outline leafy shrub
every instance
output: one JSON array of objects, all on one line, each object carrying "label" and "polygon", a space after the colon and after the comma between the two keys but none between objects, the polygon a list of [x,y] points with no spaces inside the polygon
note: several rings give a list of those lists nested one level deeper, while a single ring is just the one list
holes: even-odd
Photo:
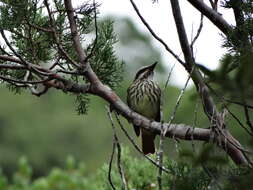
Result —
[{"label": "leafy shrub", "polygon": [[[11,182],[7,180],[7,179],[1,171],[0,176],[0,190],[80,190],[90,189],[99,190],[112,190],[108,180],[108,164],[104,164],[98,171],[93,174],[88,174],[84,162],[76,163],[73,157],[68,157],[64,169],[57,168],[53,168],[50,173],[46,176],[35,179],[32,178],[32,169],[26,158],[22,157],[18,164],[18,170],[13,176]],[[163,181],[162,179],[164,189],[187,190],[225,189],[227,190],[231,189],[235,190],[243,187],[243,189],[250,189],[252,186],[252,178],[253,172],[247,169],[232,169],[225,171],[218,170],[217,168],[204,168],[206,169],[192,167],[191,165],[184,163],[177,163],[166,158],[166,166],[169,171],[169,174],[163,174]],[[157,189],[157,168],[148,161],[143,158],[135,158],[130,155],[128,149],[123,149],[121,163],[124,169],[124,172],[128,187],[131,190],[148,190]],[[121,179],[116,166],[112,166],[111,178],[116,190],[117,189],[123,189]]]}]

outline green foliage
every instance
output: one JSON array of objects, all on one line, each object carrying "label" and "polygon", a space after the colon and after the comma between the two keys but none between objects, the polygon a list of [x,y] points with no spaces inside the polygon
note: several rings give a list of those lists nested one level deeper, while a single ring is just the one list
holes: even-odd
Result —
[{"label": "green foliage", "polygon": [[[81,162],[77,163],[73,157],[68,157],[64,169],[56,168],[52,169],[47,176],[36,178],[32,178],[31,167],[26,158],[22,157],[19,162],[17,171],[14,175],[11,183],[9,183],[6,177],[0,172],[0,190],[7,190],[70,190],[92,189],[99,190],[111,190],[108,178],[108,174],[109,168],[108,163],[104,165],[93,174],[88,174],[85,165]],[[245,168],[222,170],[221,169],[204,167],[203,168],[195,167],[185,163],[177,163],[174,161],[165,158],[166,162],[165,165],[169,171],[169,174],[163,173],[162,182],[163,189],[203,190],[212,189],[230,189],[237,190],[243,187],[246,190],[252,188],[252,171]],[[122,152],[122,158],[121,163],[124,170],[124,174],[126,178],[127,185],[129,189],[144,190],[153,190],[157,189],[157,168],[148,161],[143,158],[135,158],[130,155],[128,149],[124,148]],[[116,189],[122,189],[123,185],[117,167],[113,165],[111,173],[111,180]]]},{"label": "green foliage", "polygon": [[52,59],[52,41],[53,41],[51,33],[42,32],[37,29],[32,27],[31,24],[33,25],[47,28],[49,25],[48,17],[44,16],[42,13],[42,8],[38,8],[39,4],[34,1],[28,0],[23,1],[13,0],[9,0],[7,1],[1,1],[4,3],[0,7],[1,16],[0,19],[0,24],[1,28],[10,32],[11,36],[11,44],[17,48],[16,52],[23,56],[26,60],[31,62],[37,65],[40,61],[44,62],[48,61]]},{"label": "green foliage", "polygon": [[226,8],[232,8],[234,12],[236,23],[236,27],[231,31],[229,35],[226,39],[224,45],[226,47],[232,52],[239,53],[237,52],[248,51],[252,51],[251,46],[252,48],[253,28],[253,24],[252,15],[253,11],[252,6],[252,0],[239,1],[235,0],[227,0],[223,2],[223,6]]},{"label": "green foliage", "polygon": [[[98,35],[96,39],[88,46],[87,51],[88,55],[92,54],[96,54],[95,56],[91,56],[89,60],[92,68],[99,78],[104,84],[109,86],[113,89],[119,86],[120,83],[123,79],[123,62],[119,62],[117,58],[113,49],[113,45],[118,41],[113,31],[113,23],[109,19],[99,23],[97,30],[98,30]],[[87,113],[88,106],[89,100],[88,95],[77,95],[76,100],[77,107],[76,109],[79,114],[83,114]],[[74,76],[76,81],[83,81],[82,78],[78,78]]]},{"label": "green foliage", "polygon": [[113,22],[109,20],[105,20],[99,24],[98,32],[97,41],[95,40],[92,45],[88,48],[88,53],[91,53],[92,49],[92,48],[95,44],[94,52],[95,52],[100,56],[95,56],[91,57],[91,64],[92,68],[102,82],[107,85],[114,89],[119,85],[123,78],[122,76],[123,72],[123,62],[119,62],[116,57],[113,49],[113,45],[117,42],[117,39],[114,33],[113,28]]},{"label": "green foliage", "polygon": [[236,101],[242,101],[247,102],[253,100],[252,98],[253,88],[251,87],[253,82],[253,78],[251,72],[252,68],[253,50],[252,48],[253,46],[252,42],[253,38],[253,17],[252,0],[239,1],[235,0],[224,0],[222,2],[224,8],[228,9],[232,9],[235,17],[236,25],[229,32],[224,38],[223,47],[227,48],[228,52],[220,59],[220,68],[214,71],[208,71],[201,69],[208,79],[207,81],[213,84],[213,88],[222,96],[225,96]]},{"label": "green foliage", "polygon": [[87,112],[88,107],[90,99],[89,99],[87,94],[78,94],[76,97],[75,104],[76,102],[76,110],[79,115],[84,114],[88,113]]},{"label": "green foliage", "polygon": [[[57,61],[61,68],[65,68],[71,71],[75,70],[66,56],[61,49],[65,51],[72,60],[79,62],[73,45],[72,36],[69,28],[69,24],[64,5],[63,0],[48,1],[50,10],[54,12],[50,17],[43,1],[31,0],[20,1],[16,0],[2,0],[0,6],[0,28],[10,35],[8,38],[15,51],[27,61],[31,63],[47,67]],[[86,42],[83,46],[87,54],[90,58],[88,60],[97,75],[103,83],[115,89],[122,80],[123,67],[123,63],[118,61],[113,49],[113,45],[118,41],[113,31],[113,23],[109,20],[100,22],[97,27],[98,32],[98,36],[89,43],[90,36],[95,33],[95,12],[99,5],[84,3],[81,7],[76,10],[76,19],[82,43]],[[77,95],[76,100],[76,109],[79,114],[83,114],[87,113],[89,101],[88,95]],[[25,70],[11,70],[7,73],[1,72],[2,75],[14,78],[18,80],[23,80],[27,73]],[[88,82],[81,76],[73,76],[69,77],[65,75],[66,78],[70,78],[76,82],[82,84]],[[25,88],[25,86],[19,86],[9,83],[8,88],[16,93],[23,92],[18,88]],[[31,81],[37,79],[35,74],[31,73],[28,79]],[[1,51],[4,54],[9,51],[8,48]],[[51,31],[53,29],[55,33]],[[13,52],[8,53],[13,54]]]}]

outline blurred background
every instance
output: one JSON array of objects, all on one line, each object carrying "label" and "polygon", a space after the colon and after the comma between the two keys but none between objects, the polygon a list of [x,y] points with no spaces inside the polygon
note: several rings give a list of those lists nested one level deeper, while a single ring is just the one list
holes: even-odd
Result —
[{"label": "blurred background", "polygon": [[[75,109],[75,97],[55,90],[51,90],[45,95],[39,98],[32,95],[28,92],[20,94],[15,94],[4,87],[0,86],[1,90],[0,99],[0,165],[6,174],[11,174],[15,169],[17,160],[25,155],[33,167],[35,176],[47,174],[52,167],[63,166],[67,157],[70,155],[79,161],[84,161],[88,171],[92,172],[104,163],[109,162],[112,146],[112,131],[110,123],[107,117],[106,108],[107,104],[103,100],[96,97],[91,97],[91,101],[89,107],[89,111],[87,115],[78,115]],[[119,95],[125,100],[126,90],[129,84],[133,79],[137,69],[144,65],[150,64],[156,61],[160,62],[155,77],[162,89],[164,88],[169,72],[175,62],[174,60],[162,53],[164,48],[157,45],[148,33],[141,27],[141,23],[137,24],[137,17],[134,22],[131,17],[127,17],[121,14],[112,16],[108,16],[109,12],[105,6],[109,6],[109,2],[101,5],[99,20],[110,19],[115,22],[115,32],[118,38],[118,42],[115,46],[115,50],[119,60],[124,61],[124,81],[116,90]],[[209,127],[207,118],[203,114],[201,104],[196,94],[193,86],[190,86],[185,93],[176,115],[174,122],[187,124],[205,128]],[[173,110],[178,96],[187,76],[182,70],[175,68],[173,75],[168,86],[164,92],[165,103],[163,108],[164,112],[164,121],[168,121]],[[192,143],[178,142],[167,138],[166,143],[166,155],[172,159],[183,159],[182,153],[193,152]],[[243,138],[246,134],[233,119],[228,116],[227,119],[231,127],[231,131],[244,145],[249,143],[248,138]],[[138,155],[130,143],[118,129],[120,141],[124,146],[128,146],[133,155]],[[218,61],[223,51],[219,51],[216,55],[214,52],[211,60],[214,65],[208,63],[205,65],[214,68],[218,67]],[[231,109],[244,122],[246,122],[240,107],[232,106]],[[122,118],[125,126],[133,137],[135,137],[131,126]],[[201,143],[195,142],[196,147],[201,147],[206,146]],[[214,38],[220,35],[216,32]],[[202,51],[200,44],[198,51]],[[135,138],[139,144],[140,139]],[[199,60],[204,60],[205,55]],[[203,55],[201,52],[196,55]],[[220,150],[216,150],[218,155]],[[119,9],[113,9],[120,12]],[[216,47],[219,47],[216,41]],[[209,58],[204,61],[210,61]],[[175,41],[176,37],[172,37]],[[212,28],[213,26],[207,25]]]}]

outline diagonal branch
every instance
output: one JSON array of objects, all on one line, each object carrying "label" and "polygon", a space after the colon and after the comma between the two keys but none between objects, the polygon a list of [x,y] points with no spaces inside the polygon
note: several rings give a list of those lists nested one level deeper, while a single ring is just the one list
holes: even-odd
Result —
[{"label": "diagonal branch", "polygon": [[197,32],[190,45],[190,47],[193,55],[193,47],[195,43],[199,37],[203,28],[203,19],[204,17],[202,13],[201,15],[200,22]]},{"label": "diagonal branch", "polygon": [[1,35],[5,42],[8,47],[18,59],[8,56],[6,56],[0,55],[2,58],[2,60],[9,61],[4,59],[6,58],[6,59],[10,58],[12,60],[9,60],[17,63],[19,63],[26,66],[29,70],[30,69],[35,72],[39,74],[48,76],[48,73],[42,71],[37,69],[37,67],[33,64],[32,64],[24,59],[19,53],[17,53],[15,49],[14,49],[9,41],[5,35],[4,30],[0,29],[0,31]]},{"label": "diagonal branch", "polygon": [[124,133],[128,139],[139,153],[143,156],[155,166],[161,170],[167,173],[169,173],[169,170],[165,168],[165,167],[160,164],[156,164],[158,163],[155,161],[147,155],[146,156],[143,152],[134,141],[134,139],[129,135],[127,131],[124,127],[120,120],[119,115],[118,117],[117,113],[115,113],[115,116],[119,125],[121,129]]},{"label": "diagonal branch", "polygon": [[74,8],[73,8],[71,0],[64,0],[65,7],[66,9],[71,31],[73,41],[73,45],[78,56],[79,60],[80,64],[81,62],[82,71],[87,79],[91,82],[92,86],[92,88],[96,89],[101,87],[103,85],[91,68],[89,64],[86,59],[87,57],[85,50],[82,47],[80,39],[81,39],[78,32],[76,21],[75,22]]},{"label": "diagonal branch", "polygon": [[134,2],[135,1],[131,0],[130,1],[135,11],[143,23],[155,39],[160,42],[171,55],[178,61],[182,64],[184,64],[184,63],[179,57],[179,56],[174,53],[172,49],[170,49],[168,45],[158,36],[156,34],[152,29],[144,18],[140,13],[139,9],[138,8]]},{"label": "diagonal branch", "polygon": [[77,64],[64,49],[65,48],[63,48],[58,36],[55,26],[55,22],[52,15],[49,5],[48,0],[44,0],[44,3],[47,9],[47,11],[48,13],[51,26],[51,30],[53,33],[54,38],[57,46],[59,50],[62,54],[67,60],[68,61],[73,65],[78,68],[79,68],[78,62]]},{"label": "diagonal branch", "polygon": [[[201,97],[204,110],[210,121],[214,125],[212,129],[216,132],[215,139],[214,139],[219,146],[223,147],[225,151],[229,154],[231,150],[226,148],[228,147],[233,148],[233,158],[238,157],[237,159],[243,160],[247,163],[249,163],[244,151],[241,147],[240,143],[227,131],[222,114],[219,113],[210,94],[202,76],[199,71],[199,70],[194,67],[195,62],[187,37],[184,25],[178,0],[170,0],[173,14],[176,25],[180,43],[184,56],[186,62],[185,67],[188,72],[192,72],[192,79]],[[224,138],[227,142],[220,142],[220,137]]]},{"label": "diagonal branch", "polygon": [[[46,81],[45,80],[44,85],[48,87],[53,87],[57,89],[63,90],[64,92],[81,93],[93,93],[91,92],[90,91],[90,84],[82,84],[84,85],[78,84],[59,75],[53,71],[46,69],[38,65],[35,65],[31,63],[27,62],[24,63],[24,62],[16,58],[9,56],[0,55],[0,60],[12,62],[17,63],[22,65],[18,65],[15,67],[18,67],[33,71],[38,74],[44,76],[50,76],[52,80],[53,79],[56,79],[53,81],[54,80]],[[5,66],[5,64],[0,64],[0,69],[1,67],[1,65]]]},{"label": "diagonal branch", "polygon": [[210,120],[211,120],[213,116],[217,117],[219,115],[213,100],[209,92],[207,87],[204,82],[204,80],[201,74],[198,69],[194,67],[195,61],[189,44],[184,25],[180,9],[178,2],[178,0],[172,1],[174,0],[171,0],[171,4],[174,18],[176,25],[179,39],[186,63],[187,64],[183,65],[188,72],[189,73],[191,73],[192,79],[202,99],[205,112]]},{"label": "diagonal branch", "polygon": [[187,1],[191,4],[203,14],[217,27],[226,35],[228,35],[231,30],[232,30],[232,26],[224,19],[223,18],[220,14],[205,4],[204,1],[200,0],[189,0]]},{"label": "diagonal branch", "polygon": [[27,67],[20,65],[6,64],[0,64],[0,69],[4,69],[17,70],[23,70],[27,69]]},{"label": "diagonal branch", "polygon": [[[113,149],[116,149],[115,148],[115,144],[117,148],[117,164],[119,173],[123,184],[124,190],[128,190],[128,188],[126,180],[124,171],[121,164],[121,148],[118,137],[116,131],[116,130],[112,117],[109,107],[107,109],[107,114],[110,120],[113,131],[113,138],[114,136],[113,143]],[[115,151],[113,150],[112,157],[110,162],[110,166],[112,161],[112,160],[114,152]],[[110,183],[112,184],[111,181]]]},{"label": "diagonal branch", "polygon": [[86,58],[86,54],[83,48],[82,47],[80,40],[80,36],[79,36],[76,22],[74,13],[75,11],[72,5],[71,0],[64,0],[65,5],[69,21],[70,25],[71,32],[74,45],[74,47],[78,55],[80,63],[83,64]]},{"label": "diagonal branch", "polygon": [[52,80],[49,76],[49,78],[38,81],[26,81],[17,79],[11,78],[4,76],[0,75],[0,79],[1,79],[8,82],[20,84],[37,84],[44,83],[48,81]]}]

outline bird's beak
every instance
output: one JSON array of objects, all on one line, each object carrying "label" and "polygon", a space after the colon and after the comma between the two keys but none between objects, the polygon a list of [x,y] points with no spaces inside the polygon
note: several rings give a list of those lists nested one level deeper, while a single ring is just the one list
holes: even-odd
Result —
[{"label": "bird's beak", "polygon": [[150,70],[152,70],[152,72],[155,68],[158,62],[157,62],[153,63],[153,64],[149,66]]}]

